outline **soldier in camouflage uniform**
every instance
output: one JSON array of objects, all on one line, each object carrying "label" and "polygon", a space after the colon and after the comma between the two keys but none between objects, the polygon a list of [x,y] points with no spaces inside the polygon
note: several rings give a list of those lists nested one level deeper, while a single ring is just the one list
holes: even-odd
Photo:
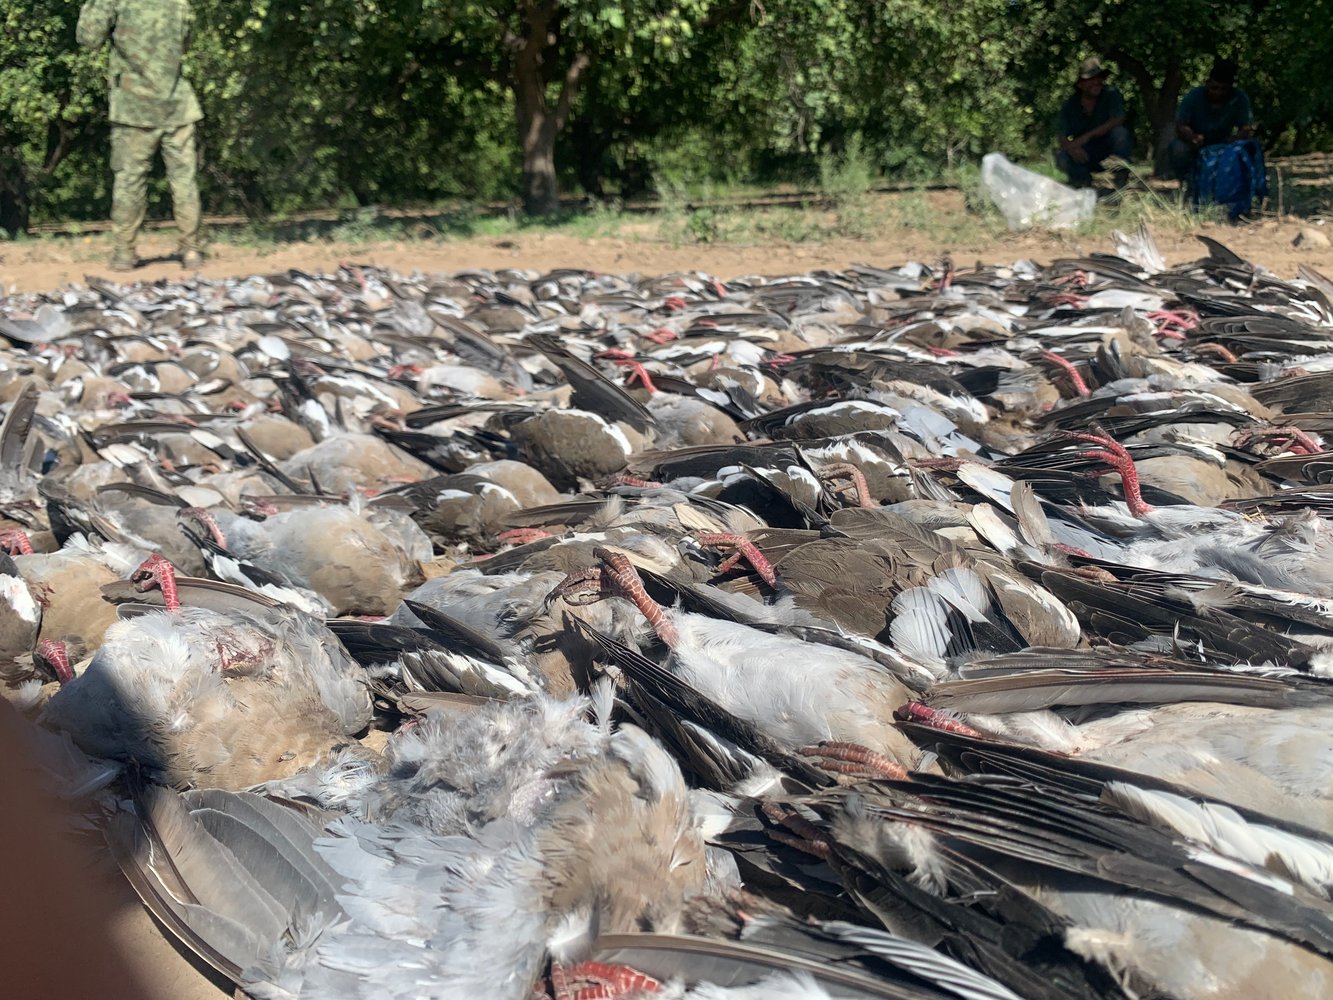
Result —
[{"label": "soldier in camouflage uniform", "polygon": [[147,179],[154,153],[161,147],[179,232],[182,265],[190,269],[202,264],[200,202],[196,178],[197,162],[195,124],[203,115],[192,87],[181,75],[181,63],[194,19],[189,0],[87,0],[81,10],[76,34],[79,44],[94,51],[111,39],[109,67],[111,139],[111,164],[114,178],[112,216],[115,247],[110,267],[115,270],[131,270],[137,263],[134,250],[136,238],[145,216]]}]

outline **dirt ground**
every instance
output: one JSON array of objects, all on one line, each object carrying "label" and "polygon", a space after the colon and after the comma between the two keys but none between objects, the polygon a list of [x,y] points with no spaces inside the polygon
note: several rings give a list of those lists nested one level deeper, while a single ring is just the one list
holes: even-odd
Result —
[{"label": "dirt ground", "polygon": [[[656,238],[647,227],[630,224],[614,235],[586,239],[557,230],[523,230],[508,236],[342,244],[324,241],[295,242],[257,248],[217,241],[201,273],[210,279],[279,272],[292,268],[316,272],[332,269],[345,260],[384,266],[400,272],[448,273],[468,269],[522,268],[543,271],[558,267],[584,268],[602,272],[652,274],[700,270],[724,279],[750,274],[787,274],[841,268],[857,261],[891,267],[913,259],[929,263],[948,251],[961,269],[981,263],[1009,263],[1024,257],[1040,262],[1112,249],[1109,237],[1043,233],[1014,233],[993,237],[981,233],[944,243],[933,231],[894,227],[878,238],[754,245],[673,243]],[[156,230],[141,239],[139,254],[152,260],[129,275],[112,275],[105,266],[110,250],[106,236],[66,237],[0,244],[0,288],[4,293],[49,291],[92,275],[145,282],[181,276],[180,264],[164,259],[174,247],[172,230]],[[1307,220],[1270,218],[1241,226],[1205,225],[1197,230],[1283,277],[1292,277],[1301,263],[1333,275],[1333,250],[1328,246],[1292,246],[1302,228],[1323,229]],[[1169,264],[1192,260],[1205,252],[1191,234],[1159,230],[1154,234]]]}]

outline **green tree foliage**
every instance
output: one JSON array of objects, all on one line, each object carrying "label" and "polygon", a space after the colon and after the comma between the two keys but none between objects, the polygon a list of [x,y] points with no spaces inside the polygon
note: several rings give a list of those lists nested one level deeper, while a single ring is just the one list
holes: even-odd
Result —
[{"label": "green tree foliage", "polygon": [[192,74],[205,109],[206,171],[217,195],[251,212],[328,204],[350,196],[359,204],[432,199],[454,195],[494,196],[507,190],[502,181],[514,168],[511,143],[502,139],[507,120],[504,94],[485,82],[464,81],[412,25],[419,4],[354,0],[263,0],[239,5],[228,0],[195,0],[201,23],[210,27],[196,42]]},{"label": "green tree foliage", "polygon": [[549,214],[558,208],[559,184],[555,157],[557,140],[567,124],[589,70],[615,62],[614,76],[631,88],[637,71],[648,62],[664,68],[680,62],[697,34],[723,6],[711,0],[509,0],[503,3],[480,0],[421,0],[419,31],[462,71],[495,82],[512,93],[516,136],[521,158],[520,188],[525,208],[532,215]]},{"label": "green tree foliage", "polygon": [[[1266,141],[1283,152],[1328,147],[1333,88],[1325,71],[1332,0],[722,0],[193,0],[198,17],[188,70],[203,103],[203,190],[209,209],[267,213],[313,207],[517,196],[532,215],[554,212],[562,187],[601,196],[704,180],[817,181],[820,165],[851,150],[883,174],[932,174],[996,148],[1019,156],[1043,151],[1050,145],[1053,117],[1080,59],[1094,53],[1113,66],[1130,102],[1144,149],[1168,134],[1176,101],[1218,53],[1238,58]],[[103,56],[80,52],[72,39],[80,0],[4,0],[0,22],[0,229],[23,229],[31,219],[105,217],[109,202]]]},{"label": "green tree foliage", "polygon": [[1248,40],[1262,41],[1261,45],[1238,47],[1242,60],[1243,83],[1254,100],[1256,116],[1268,141],[1280,152],[1303,152],[1310,149],[1328,149],[1331,143],[1330,126],[1333,121],[1333,78],[1328,71],[1329,42],[1333,27],[1333,0],[1272,0],[1261,5]]},{"label": "green tree foliage", "polygon": [[108,130],[93,122],[103,86],[99,62],[78,51],[73,37],[78,8],[60,0],[21,0],[0,6],[0,229],[11,231],[27,229],[32,200],[53,185],[53,178],[69,158],[84,156],[78,167],[84,183],[73,186],[74,208],[87,210],[97,199],[98,190],[90,175],[93,164],[86,155],[96,140],[104,140]]},{"label": "green tree foliage", "polygon": [[1244,58],[1251,48],[1255,25],[1270,0],[1230,0],[1221,4],[1215,0],[1094,0],[1030,0],[1024,13],[1034,30],[1035,49],[1070,52],[1065,87],[1072,85],[1073,69],[1082,54],[1095,54],[1117,67],[1141,102],[1145,128],[1140,128],[1141,138],[1160,154],[1173,135],[1174,112],[1182,92],[1202,81],[1214,56]]}]

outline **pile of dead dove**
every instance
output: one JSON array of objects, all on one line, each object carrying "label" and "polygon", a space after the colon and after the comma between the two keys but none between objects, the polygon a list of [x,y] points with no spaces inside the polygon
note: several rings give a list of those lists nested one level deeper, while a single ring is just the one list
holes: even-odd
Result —
[{"label": "pile of dead dove", "polygon": [[0,460],[0,672],[8,701],[35,721],[31,765],[84,810],[161,926],[254,998],[1026,998],[1333,997],[1333,450],[1333,282],[1308,269],[1289,282],[1207,240],[1203,259],[1168,268],[1144,230],[1104,253],[1039,265],[857,267],[778,278],[505,271],[407,277],[372,268],[126,286],[99,283],[2,301]]}]

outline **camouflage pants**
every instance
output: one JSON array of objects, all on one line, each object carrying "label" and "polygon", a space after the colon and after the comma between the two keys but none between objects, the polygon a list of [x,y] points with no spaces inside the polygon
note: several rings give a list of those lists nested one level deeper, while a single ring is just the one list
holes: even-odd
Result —
[{"label": "camouflage pants", "polygon": [[115,248],[118,253],[132,255],[137,236],[146,215],[147,181],[153,157],[160,147],[172,196],[174,217],[179,230],[181,251],[201,249],[201,208],[196,176],[197,164],[195,125],[191,124],[167,128],[146,128],[117,124],[111,127],[111,166],[113,173],[112,223]]}]

